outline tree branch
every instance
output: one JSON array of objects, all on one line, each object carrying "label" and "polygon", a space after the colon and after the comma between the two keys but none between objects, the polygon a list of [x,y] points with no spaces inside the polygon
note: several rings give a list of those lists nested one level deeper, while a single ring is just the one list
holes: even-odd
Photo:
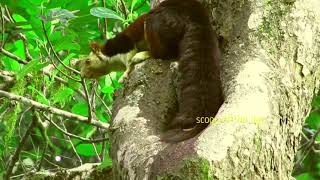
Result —
[{"label": "tree branch", "polygon": [[21,58],[9,52],[2,48],[0,48],[0,54],[3,54],[13,59],[22,64],[27,64],[27,62]]},{"label": "tree branch", "polygon": [[25,35],[21,33],[18,34],[18,35],[23,42],[24,48],[25,53],[26,57],[27,60],[30,61],[33,59],[29,51],[28,45],[28,41]]},{"label": "tree branch", "polygon": [[25,104],[31,105],[38,109],[49,112],[53,114],[54,114],[72,119],[74,119],[81,122],[94,125],[94,126],[102,128],[108,130],[109,128],[109,124],[93,119],[92,119],[90,123],[88,122],[88,118],[86,117],[74,114],[60,109],[45,105],[35,101],[29,99],[22,96],[15,95],[11,93],[10,93],[0,90],[0,97],[5,97],[12,100],[18,101]]}]

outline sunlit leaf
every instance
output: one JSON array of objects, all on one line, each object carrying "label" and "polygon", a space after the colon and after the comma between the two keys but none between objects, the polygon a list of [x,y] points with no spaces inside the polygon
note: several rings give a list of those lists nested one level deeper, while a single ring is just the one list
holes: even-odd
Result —
[{"label": "sunlit leaf", "polygon": [[119,20],[124,21],[124,19],[118,14],[114,11],[111,10],[107,8],[101,7],[95,7],[90,10],[90,14],[97,17],[104,18],[116,19]]},{"label": "sunlit leaf", "polygon": [[66,100],[67,102],[70,98],[72,94],[73,96],[74,91],[72,89],[65,87],[67,88],[60,88],[58,92],[55,94],[53,99],[54,103],[65,103]]},{"label": "sunlit leaf", "polygon": [[131,12],[132,12],[137,3],[138,2],[141,0],[132,0],[131,7]]},{"label": "sunlit leaf", "polygon": [[29,88],[32,92],[37,94],[36,97],[36,101],[37,101],[41,103],[46,105],[50,105],[50,102],[42,92],[38,90],[34,87],[32,86],[28,86],[28,90]]},{"label": "sunlit leaf", "polygon": [[318,112],[313,112],[311,113],[310,114],[308,118],[307,116],[306,122],[312,130],[313,129],[318,129],[320,126],[320,113]]},{"label": "sunlit leaf", "polygon": [[3,63],[5,68],[4,68],[5,70],[14,71],[19,71],[20,69],[20,65],[17,61],[10,58],[4,57],[3,59]]},{"label": "sunlit leaf", "polygon": [[301,174],[295,177],[296,180],[315,180],[315,178],[312,178],[314,177],[310,174],[308,173],[305,173]]},{"label": "sunlit leaf", "polygon": [[73,104],[72,111],[73,113],[84,116],[88,116],[88,108],[86,103],[80,102],[78,104],[77,102],[74,106]]},{"label": "sunlit leaf", "polygon": [[71,11],[64,9],[54,8],[56,9],[51,9],[48,14],[47,21],[52,21],[57,19],[61,21],[63,21],[76,17]]},{"label": "sunlit leaf", "polygon": [[[76,149],[77,153],[84,156],[93,156],[97,155],[95,150],[92,144],[81,144],[77,146]],[[101,146],[99,143],[97,146],[96,144],[97,152],[100,153],[101,151]]]},{"label": "sunlit leaf", "polygon": [[[18,27],[27,29],[31,28],[30,24],[28,22],[25,18],[25,17],[22,16],[18,14],[14,14],[12,15],[14,19],[16,22],[20,22],[22,24]],[[24,24],[26,25],[21,25]]]},{"label": "sunlit leaf", "polygon": [[31,61],[26,65],[22,67],[20,71],[18,71],[16,75],[17,75],[17,79],[19,80],[25,76],[29,73],[33,71],[37,66],[39,63],[39,61],[37,60],[33,60]]},{"label": "sunlit leaf", "polygon": [[111,94],[114,92],[114,88],[110,86],[106,86],[102,88],[101,91],[102,92],[108,94],[108,93]]},{"label": "sunlit leaf", "polygon": [[112,160],[109,156],[109,158],[105,158],[105,160],[97,167],[100,169],[104,169],[112,166]]}]

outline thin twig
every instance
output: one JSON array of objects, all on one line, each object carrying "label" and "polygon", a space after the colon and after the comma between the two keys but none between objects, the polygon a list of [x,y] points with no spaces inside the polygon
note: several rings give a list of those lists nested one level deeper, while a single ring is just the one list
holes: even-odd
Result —
[{"label": "thin twig", "polygon": [[[103,35],[105,39],[108,39],[107,32],[107,18],[103,18]],[[106,1],[104,0],[102,0],[102,5],[105,9],[106,7]]]},{"label": "thin twig", "polygon": [[54,67],[56,69],[62,74],[68,78],[76,82],[81,83],[81,80],[79,80],[70,76],[58,68],[58,67],[54,62],[52,58],[51,59],[50,54],[46,47],[43,46],[43,47],[47,54],[49,59],[51,62],[51,63]]},{"label": "thin twig", "polygon": [[111,117],[112,113],[110,109],[104,101],[98,94],[96,90],[94,90],[94,91],[96,95],[103,105],[108,112]]},{"label": "thin twig", "polygon": [[37,119],[37,128],[39,129],[41,136],[45,141],[48,145],[48,147],[52,150],[56,150],[57,148],[55,144],[53,143],[48,135],[47,131],[47,127],[50,125],[48,121],[42,121],[42,120],[38,112],[35,111],[34,114],[36,115]]},{"label": "thin twig", "polygon": [[116,89],[114,82],[110,74],[108,74],[110,80],[114,89]]},{"label": "thin twig", "polygon": [[53,46],[50,40],[49,39],[44,23],[44,22],[45,21],[41,20],[42,25],[42,29],[44,33],[45,39],[46,37],[47,42],[49,45],[49,46],[55,57],[59,62],[61,64],[67,69],[79,75],[80,75],[80,72],[75,69],[68,66],[64,64],[62,60],[60,59],[58,55],[55,51]]},{"label": "thin twig", "polygon": [[24,46],[25,56],[26,54],[26,60],[31,61],[33,59],[31,55],[30,54],[28,46],[28,41],[25,35],[21,33],[18,34],[18,35],[23,42]]},{"label": "thin twig", "polygon": [[[65,80],[57,76],[54,76],[54,79],[59,82],[63,84],[68,85],[69,83]],[[77,94],[78,92],[84,99],[86,97],[84,92],[82,90],[78,89],[76,89]],[[48,72],[43,70],[40,72],[42,72],[46,75],[50,77],[52,75]]]},{"label": "thin twig", "polygon": [[315,142],[315,141],[317,137],[320,133],[320,127],[312,136],[305,148],[303,149],[301,153],[302,155],[302,157],[296,161],[294,168],[294,171],[297,167],[297,165],[301,165],[301,164],[307,156],[312,149],[313,149]]},{"label": "thin twig", "polygon": [[96,156],[99,162],[102,162],[98,152],[95,144],[93,142],[92,145],[96,154]]},{"label": "thin twig", "polygon": [[10,22],[15,22],[11,15],[11,14],[7,6],[5,4],[5,9],[8,17],[10,20]]},{"label": "thin twig", "polygon": [[4,18],[3,9],[1,4],[0,5],[1,20],[2,32],[1,37],[1,43],[0,48],[2,49],[4,47],[5,43],[4,44],[5,40],[4,33],[5,33]]},{"label": "thin twig", "polygon": [[13,59],[22,64],[26,64],[28,63],[21,58],[9,52],[2,48],[0,48],[0,54],[3,54]]},{"label": "thin twig", "polygon": [[83,87],[85,94],[86,99],[88,106],[88,119],[89,123],[90,123],[93,117],[92,112],[92,107],[89,94],[87,86],[84,78],[81,77],[81,83]]},{"label": "thin twig", "polygon": [[[68,140],[71,145],[71,146],[79,161],[81,165],[83,164],[82,160],[78,153],[77,152],[77,151],[69,135],[67,135]],[[60,130],[65,130],[62,132],[67,132],[67,130],[64,124],[65,123],[62,123],[63,129]]]},{"label": "thin twig", "polygon": [[91,93],[90,96],[91,102],[90,102],[92,106],[93,109],[92,109],[95,113],[96,102],[96,98],[95,94],[96,82],[98,81],[94,81],[92,85]]},{"label": "thin twig", "polygon": [[34,127],[36,123],[36,118],[34,117],[33,116],[32,120],[29,125],[24,135],[20,141],[14,153],[10,159],[8,164],[7,166],[6,173],[4,179],[5,180],[9,180],[12,173],[13,168],[15,164],[19,158],[20,152],[22,151],[22,147],[23,147],[26,141]]},{"label": "thin twig", "polygon": [[[11,80],[13,81],[16,74],[12,72],[8,71],[0,70],[0,77],[2,77],[6,83],[6,81],[11,81]],[[62,83],[63,84],[68,85],[68,82],[60,77],[58,76],[54,76],[53,78],[58,82]],[[43,68],[40,72],[49,77],[51,77],[52,74],[49,74],[51,73],[45,70]],[[84,98],[86,98],[85,94],[82,90],[78,89],[74,90]],[[32,78],[33,76],[31,74],[27,74],[28,77]]]},{"label": "thin twig", "polygon": [[[102,146],[101,144],[102,147],[101,148],[100,158],[102,162],[104,161],[106,146],[106,142],[101,142]],[[104,132],[102,132],[102,137],[106,138],[106,133]],[[99,131],[101,132],[100,128]]]},{"label": "thin twig", "polygon": [[37,171],[40,171],[41,170],[41,166],[42,166],[46,151],[47,151],[48,144],[49,143],[45,142],[45,145],[43,149],[40,161],[38,166]]},{"label": "thin twig", "polygon": [[105,138],[93,139],[89,139],[79,136],[73,134],[68,132],[65,130],[64,130],[55,123],[49,118],[43,114],[44,117],[53,125],[60,131],[64,134],[70,137],[78,139],[84,142],[92,143],[103,142],[109,139],[110,138]]},{"label": "thin twig", "polygon": [[19,130],[18,129],[19,134],[18,132],[20,138],[22,138],[21,133],[21,127],[23,127],[21,124],[22,121],[25,115],[28,111],[32,109],[32,107],[29,107],[25,109],[20,115],[18,124]]},{"label": "thin twig", "polygon": [[[23,34],[22,33],[18,33],[18,37],[22,40],[24,44],[24,48],[27,61],[28,60],[32,60],[32,58],[29,52],[27,40]],[[16,22],[13,18],[7,6],[5,6],[5,12],[7,13],[7,17],[5,14],[2,14],[2,18],[3,18],[7,21],[11,23],[15,23]],[[5,41],[3,37],[3,46],[0,46],[3,48],[5,44]],[[4,22],[3,25],[3,29],[5,29],[4,26]],[[3,36],[4,34],[5,30],[2,34]]]},{"label": "thin twig", "polygon": [[72,119],[74,119],[78,121],[93,125],[97,127],[100,127],[104,129],[109,129],[109,124],[93,119],[92,118],[91,123],[88,123],[88,118],[83,116],[71,113],[60,109],[45,105],[27,98],[10,93],[0,90],[0,97],[2,97],[2,96],[12,100],[18,101],[25,104],[31,105],[38,109],[49,112],[53,114],[54,114]]},{"label": "thin twig", "polygon": [[319,154],[320,152],[320,150],[315,148],[314,146],[312,149],[314,153],[315,153]]}]

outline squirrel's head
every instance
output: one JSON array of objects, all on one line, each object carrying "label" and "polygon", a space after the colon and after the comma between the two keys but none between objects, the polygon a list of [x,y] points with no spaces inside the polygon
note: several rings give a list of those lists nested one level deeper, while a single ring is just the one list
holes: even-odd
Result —
[{"label": "squirrel's head", "polygon": [[110,57],[105,56],[101,51],[101,46],[95,42],[91,42],[90,45],[91,51],[89,55],[81,59],[76,61],[75,67],[81,72],[81,76],[84,78],[98,78],[103,75],[107,73],[108,69],[106,66],[106,62],[108,61]]}]

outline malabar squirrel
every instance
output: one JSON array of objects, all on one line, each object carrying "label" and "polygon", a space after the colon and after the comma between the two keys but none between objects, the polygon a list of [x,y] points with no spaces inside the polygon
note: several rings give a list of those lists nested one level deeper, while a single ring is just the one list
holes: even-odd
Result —
[{"label": "malabar squirrel", "polygon": [[[135,56],[136,50],[136,45],[143,41],[147,44],[151,57],[158,59],[178,59],[178,71],[181,75],[181,79],[178,86],[178,111],[166,126],[164,131],[161,136],[162,141],[169,142],[179,142],[193,137],[197,135],[208,126],[208,123],[197,123],[196,119],[200,117],[214,117],[218,111],[223,101],[220,76],[219,55],[218,44],[215,33],[211,27],[209,14],[200,2],[196,0],[166,0],[157,5],[149,12],[139,17],[122,32],[118,34],[101,46],[95,43],[91,45],[93,52],[85,65],[81,71],[82,77],[94,78],[113,71],[128,69],[133,62],[142,60],[149,56],[149,54],[145,52],[133,61],[129,60]],[[98,63],[91,59],[96,59]]]}]

